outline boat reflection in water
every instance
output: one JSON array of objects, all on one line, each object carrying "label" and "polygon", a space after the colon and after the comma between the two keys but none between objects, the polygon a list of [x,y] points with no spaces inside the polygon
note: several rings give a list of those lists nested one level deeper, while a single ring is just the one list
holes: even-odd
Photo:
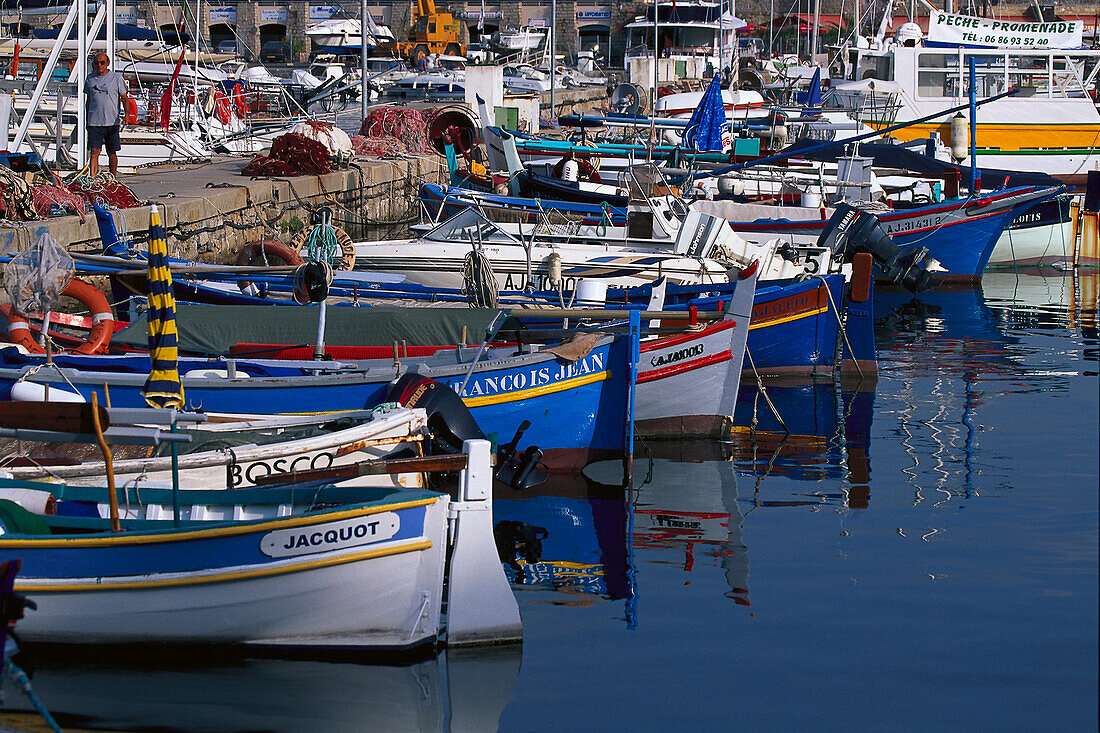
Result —
[{"label": "boat reflection in water", "polygon": [[1086,274],[1032,271],[987,273],[978,289],[943,288],[916,296],[879,289],[875,301],[876,338],[883,372],[898,383],[886,400],[886,408],[896,415],[896,443],[905,454],[902,472],[914,492],[914,505],[934,497],[936,504],[975,497],[982,490],[1001,490],[1012,483],[1006,477],[999,477],[990,464],[989,439],[984,456],[981,450],[982,411],[996,412],[995,398],[1011,394],[1064,392],[1078,371],[1035,369],[1035,363],[1062,361],[1064,342],[1036,340],[1037,333],[1047,332],[1056,337],[1071,329],[1080,335],[1082,369],[1097,358],[1096,324],[1098,273]]},{"label": "boat reflection in water", "polygon": [[[850,388],[842,388],[831,382],[794,383],[772,381],[763,385],[743,384],[739,394],[731,443],[732,459],[738,468],[749,472],[756,479],[754,498],[761,505],[801,505],[819,503],[840,503],[851,508],[867,508],[870,495],[870,443],[875,381],[867,381]],[[822,483],[807,493],[791,499],[761,498],[758,489],[766,476],[782,476],[796,480]]]},{"label": "boat reflection in water", "polygon": [[[645,455],[635,456],[635,489],[628,491],[614,482],[621,480],[622,466],[617,460],[588,464],[581,477],[550,479],[538,488],[539,496],[494,500],[498,546],[513,583],[530,592],[519,598],[561,605],[590,605],[603,600],[625,600],[627,625],[633,624],[634,574],[645,572],[638,562],[651,560],[648,551],[675,551],[684,573],[706,572],[706,568],[719,568],[725,575],[727,597],[748,606],[748,554],[743,538],[734,467],[729,460],[728,444],[715,441],[656,441],[645,446]],[[540,599],[529,591],[547,591]]]},{"label": "boat reflection in water", "polygon": [[[521,645],[447,650],[394,664],[361,664],[353,654],[326,661],[279,659],[210,657],[218,651],[192,648],[175,657],[158,647],[143,658],[135,656],[75,660],[69,653],[37,655],[33,684],[35,692],[63,728],[176,731],[358,731],[362,730],[479,732],[497,729],[502,712],[512,696],[521,665]],[[9,685],[4,715],[0,716],[0,729],[44,729],[36,713],[14,712],[30,709],[22,695]]]}]

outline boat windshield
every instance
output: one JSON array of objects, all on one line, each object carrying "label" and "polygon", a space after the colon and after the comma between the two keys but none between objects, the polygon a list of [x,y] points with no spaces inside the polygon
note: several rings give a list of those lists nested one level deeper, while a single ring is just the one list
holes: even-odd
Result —
[{"label": "boat windshield", "polygon": [[442,242],[482,243],[491,241],[495,243],[514,244],[521,244],[520,241],[489,220],[479,210],[468,208],[439,224],[424,235],[424,239]]}]

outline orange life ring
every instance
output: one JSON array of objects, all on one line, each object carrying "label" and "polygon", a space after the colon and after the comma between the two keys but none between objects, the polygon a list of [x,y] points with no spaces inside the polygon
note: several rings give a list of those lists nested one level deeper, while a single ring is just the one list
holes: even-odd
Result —
[{"label": "orange life ring", "polygon": [[232,118],[232,111],[229,99],[221,89],[216,89],[214,95],[214,116],[224,125],[228,125]]},{"label": "orange life ring", "polygon": [[[93,325],[84,344],[66,351],[73,354],[92,355],[101,354],[106,352],[114,331],[113,315],[107,299],[99,289],[85,282],[73,279],[61,294],[79,300],[91,313]],[[30,353],[42,354],[46,352],[34,339],[27,319],[12,310],[8,318],[9,341],[25,348]]]},{"label": "orange life ring", "polygon": [[[250,242],[243,246],[237,255],[236,262],[238,266],[256,266],[264,264],[271,259],[278,259],[289,265],[302,265],[304,261],[295,249],[276,239],[264,239],[259,241]],[[246,281],[239,281],[238,285],[242,291],[246,291],[253,283]]]}]

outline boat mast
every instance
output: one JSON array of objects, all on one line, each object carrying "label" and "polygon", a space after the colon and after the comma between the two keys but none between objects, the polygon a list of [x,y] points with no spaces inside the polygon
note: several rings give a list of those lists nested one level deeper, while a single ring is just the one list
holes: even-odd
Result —
[{"label": "boat mast", "polygon": [[361,0],[360,10],[361,14],[360,21],[361,29],[360,33],[361,47],[361,115],[365,121],[368,113],[369,99],[368,63],[367,40],[367,23],[368,11],[367,0]]},{"label": "boat mast", "polygon": [[192,71],[193,87],[193,96],[197,107],[199,105],[198,86],[197,87],[199,60],[199,47],[201,39],[199,30],[199,26],[201,14],[201,0],[196,0],[196,12],[194,20],[195,24],[195,33],[194,40],[195,44],[194,67]]},{"label": "boat mast", "polygon": [[654,31],[654,56],[653,85],[651,99],[651,104],[656,110],[657,90],[659,83],[659,61],[660,57],[659,48],[659,0],[654,0],[653,6],[654,12],[654,19],[653,23]]},{"label": "boat mast", "polygon": [[813,25],[811,33],[810,57],[812,65],[817,54],[819,31],[819,12],[820,0],[813,0]]},{"label": "boat mast", "polygon": [[[550,87],[550,118],[553,122],[555,111],[555,103],[556,83],[555,76],[556,54],[556,25],[557,19],[556,6],[556,0],[552,0],[551,7],[551,11],[552,15],[549,32],[549,61]],[[525,31],[522,42],[526,47],[526,33]]]},{"label": "boat mast", "polygon": [[[88,48],[87,28],[88,20],[88,12],[87,0],[77,0],[76,7],[78,27],[78,58],[76,64],[78,68],[76,96],[78,112],[77,129],[77,150],[76,163],[81,172],[88,163],[86,118],[87,110],[85,95],[85,85],[87,76]],[[60,49],[68,38],[68,28],[64,26],[55,45]],[[33,100],[25,116],[26,122],[31,120],[37,107],[37,100]],[[43,70],[40,81],[45,81],[49,74]]]},{"label": "boat mast", "polygon": [[106,0],[106,50],[110,63],[110,68],[116,71],[117,33],[117,27],[116,23],[117,13],[116,0]]}]

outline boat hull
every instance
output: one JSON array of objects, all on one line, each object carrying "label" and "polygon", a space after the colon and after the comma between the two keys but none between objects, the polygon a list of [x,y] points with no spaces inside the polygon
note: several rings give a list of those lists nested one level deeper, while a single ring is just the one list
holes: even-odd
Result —
[{"label": "boat hull", "polygon": [[[506,442],[525,419],[531,423],[524,441],[544,448],[544,461],[554,470],[573,471],[599,456],[620,455],[625,443],[628,350],[625,340],[606,338],[582,358],[572,363],[545,351],[514,356],[511,349],[492,349],[474,366],[444,355],[434,359],[404,359],[383,365],[375,361],[341,370],[336,362],[325,362],[320,366],[328,373],[312,374],[302,368],[270,363],[236,361],[237,376],[186,376],[199,363],[205,370],[226,371],[226,362],[181,361],[182,382],[189,410],[238,414],[308,414],[372,408],[387,399],[391,382],[413,365],[421,375],[446,383],[458,392],[484,433],[496,433]],[[9,399],[12,385],[20,380],[71,393],[74,387],[84,400],[107,385],[114,407],[144,407],[142,390],[148,371],[147,357],[59,357],[54,361],[65,368],[63,376],[52,368],[28,377],[25,372],[43,359],[16,356],[10,349],[2,355],[24,363],[0,365],[0,398]]]},{"label": "boat hull", "polygon": [[1015,267],[1049,266],[1062,267],[1072,266],[1073,260],[1074,229],[1070,211],[1070,200],[1065,196],[1038,204],[1015,219],[999,238],[987,265],[987,269],[1009,269]]},{"label": "boat hull", "polygon": [[182,533],[135,532],[106,537],[58,537],[39,540],[0,539],[0,556],[23,558],[23,566],[15,588],[35,599],[39,609],[20,622],[21,635],[29,641],[90,644],[137,643],[220,643],[327,648],[403,648],[431,642],[438,635],[446,538],[446,498],[438,498],[319,512],[285,520],[223,526]]}]

